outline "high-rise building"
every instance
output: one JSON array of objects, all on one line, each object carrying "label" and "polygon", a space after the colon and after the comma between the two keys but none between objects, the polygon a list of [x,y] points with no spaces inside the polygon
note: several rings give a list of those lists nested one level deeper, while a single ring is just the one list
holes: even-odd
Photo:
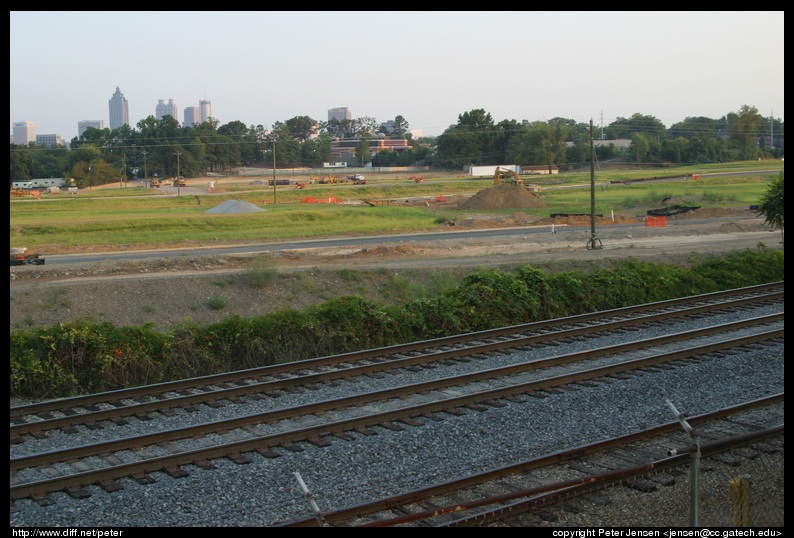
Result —
[{"label": "high-rise building", "polygon": [[83,133],[90,127],[95,128],[100,130],[104,129],[104,120],[83,120],[78,122],[78,137],[82,136]]},{"label": "high-rise building", "polygon": [[339,108],[333,108],[328,110],[328,121],[334,119],[340,122],[346,120],[352,120],[352,113],[350,109],[346,107],[341,107]]},{"label": "high-rise building", "polygon": [[61,134],[43,134],[41,135],[36,135],[36,144],[51,146],[62,145]]},{"label": "high-rise building", "polygon": [[35,131],[35,123],[27,121],[21,122],[13,122],[13,137],[15,145],[26,145],[30,142],[34,142],[36,140]]},{"label": "high-rise building", "polygon": [[169,99],[168,105],[163,102],[162,98],[158,103],[156,107],[156,119],[160,120],[166,115],[172,116],[175,120],[179,121],[178,109],[173,99]]},{"label": "high-rise building", "polygon": [[199,104],[200,112],[200,123],[204,123],[206,121],[211,117],[212,117],[211,112],[211,102],[208,100],[200,100]]},{"label": "high-rise building", "polygon": [[117,87],[115,92],[109,102],[109,126],[111,130],[117,129],[123,125],[129,125],[129,117],[128,104],[127,100],[120,91],[119,87]]},{"label": "high-rise building", "polygon": [[194,106],[192,107],[186,107],[184,110],[184,119],[181,127],[191,127],[201,123],[200,118],[200,114],[199,107]]}]

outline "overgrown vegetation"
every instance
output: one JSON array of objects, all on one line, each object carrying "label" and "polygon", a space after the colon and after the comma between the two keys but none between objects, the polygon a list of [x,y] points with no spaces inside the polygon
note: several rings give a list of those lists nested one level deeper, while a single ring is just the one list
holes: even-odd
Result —
[{"label": "overgrown vegetation", "polygon": [[[703,256],[685,267],[628,259],[611,267],[547,273],[529,265],[508,273],[491,270],[475,271],[458,283],[442,282],[441,292],[393,307],[383,307],[357,296],[340,297],[301,311],[288,309],[263,316],[248,318],[233,316],[213,325],[198,325],[187,320],[177,328],[163,333],[151,324],[138,327],[117,326],[89,318],[42,328],[17,330],[10,333],[10,395],[31,398],[63,397],[280,363],[505,326],[784,280],[784,252],[760,246],[756,249],[732,253],[725,256]],[[410,284],[395,277],[391,293],[405,293]]]}]

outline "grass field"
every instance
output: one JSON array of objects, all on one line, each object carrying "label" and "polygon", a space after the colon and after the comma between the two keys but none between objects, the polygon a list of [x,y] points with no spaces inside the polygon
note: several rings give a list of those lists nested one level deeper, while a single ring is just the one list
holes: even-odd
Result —
[{"label": "grass field", "polygon": [[[81,249],[144,248],[175,244],[187,246],[215,241],[260,241],[346,235],[383,234],[435,228],[446,220],[461,217],[461,211],[441,204],[408,205],[405,200],[422,198],[432,201],[455,195],[471,195],[494,185],[490,178],[434,174],[417,184],[405,174],[370,173],[365,186],[346,183],[324,185],[314,184],[298,190],[293,185],[274,187],[267,185],[268,176],[233,176],[216,180],[216,189],[206,192],[206,178],[188,180],[190,187],[165,191],[113,184],[106,187],[82,190],[76,196],[64,193],[43,194],[41,199],[12,197],[10,205],[10,245],[43,254]],[[756,162],[643,170],[623,170],[597,171],[593,182],[596,213],[644,214],[645,208],[659,207],[665,199],[706,207],[747,207],[758,204],[767,189],[769,181],[783,169],[783,161]],[[539,183],[545,207],[520,210],[531,215],[545,218],[551,213],[591,213],[591,177],[589,171],[551,176],[525,176],[525,182]],[[228,200],[243,200],[261,207],[265,211],[240,214],[207,214],[208,210]],[[642,178],[678,175],[688,176],[720,172],[742,172],[738,175],[664,182],[641,182]],[[482,211],[496,215],[516,213],[516,209],[505,208]],[[305,200],[327,200],[332,198],[343,203],[318,203]],[[380,201],[382,205],[368,205],[361,200]],[[770,174],[758,170],[776,170]]]}]

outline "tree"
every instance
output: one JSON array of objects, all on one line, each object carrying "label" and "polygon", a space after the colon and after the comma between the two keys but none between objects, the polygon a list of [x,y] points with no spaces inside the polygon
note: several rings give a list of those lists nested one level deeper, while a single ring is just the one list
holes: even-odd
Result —
[{"label": "tree", "polygon": [[769,224],[773,230],[777,229],[781,229],[781,241],[783,240],[784,218],[784,173],[782,170],[778,177],[772,180],[767,191],[763,197],[759,206],[758,215],[765,216],[765,223]]},{"label": "tree", "polygon": [[307,116],[297,116],[290,119],[286,120],[285,124],[292,138],[304,142],[309,139],[312,135],[317,134],[318,127],[317,125],[317,121]]},{"label": "tree", "polygon": [[406,134],[409,129],[409,124],[402,115],[397,115],[394,120],[394,134],[401,138],[405,138]]},{"label": "tree", "polygon": [[764,121],[758,112],[757,108],[746,105],[743,105],[738,113],[732,113],[728,115],[728,130],[730,134],[732,146],[739,151],[742,159],[747,160],[755,159],[757,155],[755,140],[758,130]]}]

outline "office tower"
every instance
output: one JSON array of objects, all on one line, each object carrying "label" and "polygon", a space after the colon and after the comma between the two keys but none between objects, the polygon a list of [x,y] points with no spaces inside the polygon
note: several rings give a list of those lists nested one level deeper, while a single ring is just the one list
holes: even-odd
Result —
[{"label": "office tower", "polygon": [[42,135],[36,135],[36,143],[42,145],[50,146],[51,147],[57,145],[62,145],[61,134],[44,134]]},{"label": "office tower", "polygon": [[161,120],[165,115],[169,115],[173,117],[178,122],[179,120],[178,111],[175,103],[173,99],[169,99],[168,105],[163,102],[162,98],[158,103],[156,107],[156,114],[155,116],[157,120]]},{"label": "office tower", "polygon": [[13,123],[13,137],[15,145],[25,145],[36,140],[35,131],[35,124],[32,122],[25,121],[21,122],[17,122]]},{"label": "office tower", "polygon": [[78,137],[82,136],[85,131],[90,127],[95,128],[100,130],[104,129],[104,120],[83,120],[78,122]]},{"label": "office tower", "polygon": [[184,119],[181,127],[191,127],[201,123],[200,116],[199,107],[192,106],[194,107],[186,107],[184,110]]},{"label": "office tower", "polygon": [[211,102],[208,100],[202,100],[199,102],[200,114],[200,123],[203,123],[208,120],[211,116]]},{"label": "office tower", "polygon": [[129,119],[128,104],[127,100],[120,91],[119,87],[117,87],[115,92],[109,102],[109,126],[111,130],[117,129],[123,125],[129,125]]},{"label": "office tower", "polygon": [[328,110],[328,120],[336,119],[337,121],[341,122],[345,120],[352,120],[352,113],[350,109],[346,107],[341,107],[339,108],[333,108]]}]

